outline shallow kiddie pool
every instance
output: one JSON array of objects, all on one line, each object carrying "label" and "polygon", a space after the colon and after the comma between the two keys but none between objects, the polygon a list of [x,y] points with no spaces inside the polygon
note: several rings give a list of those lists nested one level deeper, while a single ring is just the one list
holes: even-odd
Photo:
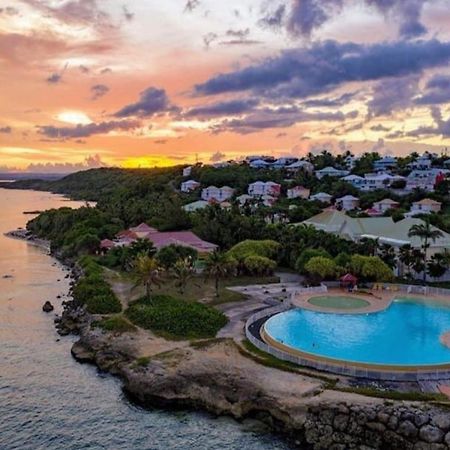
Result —
[{"label": "shallow kiddie pool", "polygon": [[368,307],[370,304],[369,302],[361,298],[356,297],[336,296],[319,296],[310,298],[307,302],[318,307],[325,308],[345,310],[350,310]]},{"label": "shallow kiddie pool", "polygon": [[290,310],[271,317],[264,325],[264,331],[269,338],[287,348],[293,349],[313,356],[322,357],[338,361],[390,366],[426,366],[450,364],[450,349],[441,341],[443,336],[450,331],[450,308],[442,305],[405,299],[396,299],[389,308],[381,312],[366,314],[341,314],[318,312],[300,309]]}]

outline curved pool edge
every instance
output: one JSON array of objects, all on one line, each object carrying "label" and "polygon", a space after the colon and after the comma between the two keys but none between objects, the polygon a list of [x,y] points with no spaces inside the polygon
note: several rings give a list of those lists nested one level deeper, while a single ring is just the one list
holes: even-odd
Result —
[{"label": "curved pool edge", "polygon": [[[413,382],[430,380],[435,381],[448,380],[450,376],[450,364],[419,366],[400,366],[367,364],[333,359],[302,352],[280,343],[271,337],[265,330],[265,323],[273,316],[294,308],[282,308],[276,307],[264,310],[250,316],[246,322],[245,333],[248,340],[260,350],[270,354],[276,358],[296,364],[300,366],[337,375],[381,381],[394,381]],[[258,330],[254,330],[254,325],[261,320]]]}]

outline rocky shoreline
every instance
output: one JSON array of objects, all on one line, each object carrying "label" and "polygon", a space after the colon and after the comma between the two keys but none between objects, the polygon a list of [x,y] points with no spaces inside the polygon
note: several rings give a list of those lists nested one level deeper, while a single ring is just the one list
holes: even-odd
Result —
[{"label": "rocky shoreline", "polygon": [[[63,314],[54,320],[60,335],[77,334],[80,338],[71,348],[72,356],[81,363],[94,364],[102,371],[119,377],[127,394],[142,406],[206,411],[215,415],[227,415],[239,420],[255,418],[265,423],[274,431],[282,434],[300,448],[318,450],[376,449],[385,450],[393,449],[430,450],[450,449],[450,410],[448,406],[433,403],[392,401],[329,389],[325,381],[310,376],[268,367],[243,354],[243,349],[232,339],[215,339],[196,343],[167,341],[145,332],[117,334],[103,331],[92,325],[97,318],[89,314],[74,299],[63,302]],[[79,268],[57,258],[72,270],[72,277],[75,281],[80,275]]]}]

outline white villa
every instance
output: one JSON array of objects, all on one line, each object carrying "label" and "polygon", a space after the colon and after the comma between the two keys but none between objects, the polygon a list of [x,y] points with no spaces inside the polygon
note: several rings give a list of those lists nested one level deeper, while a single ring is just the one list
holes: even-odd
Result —
[{"label": "white villa", "polygon": [[271,164],[262,159],[255,159],[257,160],[252,160],[249,164],[250,167],[256,169],[264,168],[268,168],[272,165]]},{"label": "white villa", "polygon": [[210,205],[209,204],[208,202],[203,200],[199,200],[185,205],[183,207],[184,211],[189,212],[193,212],[202,209],[203,209]]},{"label": "white villa", "polygon": [[278,197],[281,192],[281,185],[271,181],[266,182],[259,181],[249,184],[248,189],[248,194],[254,197],[257,197],[267,195]]},{"label": "white villa", "polygon": [[390,156],[386,156],[374,162],[374,170],[377,171],[385,171],[396,167],[397,166],[397,162],[396,158]]},{"label": "white villa", "polygon": [[308,161],[300,160],[301,161],[294,162],[294,163],[287,166],[286,169],[290,172],[297,172],[302,170],[309,173],[313,173],[314,171],[314,165]]},{"label": "white villa", "polygon": [[384,173],[379,174],[367,174],[363,177],[356,175],[349,175],[343,178],[343,180],[351,184],[358,189],[364,191],[368,191],[380,189],[385,189],[389,187],[395,181],[401,180],[405,180],[405,178],[401,176],[397,175],[391,175]]},{"label": "white villa", "polygon": [[414,170],[408,175],[406,189],[411,191],[417,188],[430,192],[434,191],[435,186],[437,177],[444,175],[447,175],[450,171],[446,169],[441,169],[433,168],[435,169],[421,170]]},{"label": "white villa", "polygon": [[359,199],[351,195],[347,195],[341,198],[337,199],[336,200],[335,205],[345,211],[350,211],[355,209],[359,207]]},{"label": "white villa", "polygon": [[394,208],[398,208],[400,205],[399,203],[391,199],[385,199],[374,203],[372,209],[379,213],[379,214],[383,214],[387,211]]},{"label": "white villa", "polygon": [[310,196],[310,200],[314,201],[318,201],[323,203],[330,204],[332,199],[332,197],[330,194],[322,192]]},{"label": "white villa", "polygon": [[419,157],[413,162],[409,164],[408,165],[409,168],[417,170],[424,170],[431,169],[432,164],[432,160],[430,159],[429,155],[425,154],[423,156]]},{"label": "white villa", "polygon": [[195,190],[200,187],[200,183],[194,180],[189,180],[187,181],[182,183],[181,186],[181,192],[187,193],[192,191]]},{"label": "white villa", "polygon": [[308,189],[302,186],[297,186],[287,190],[287,198],[291,199],[300,198],[305,199],[305,200],[309,198],[310,194],[310,189]]},{"label": "white villa", "polygon": [[321,179],[326,176],[339,178],[347,176],[349,172],[350,171],[337,169],[333,167],[326,167],[326,168],[319,170],[315,172],[315,176],[319,179]]},{"label": "white villa", "polygon": [[220,203],[227,200],[231,199],[234,194],[234,189],[230,187],[226,186],[219,188],[214,186],[210,186],[202,190],[201,194],[201,198],[206,201],[215,201]]},{"label": "white villa", "polygon": [[191,175],[192,171],[192,166],[190,166],[183,169],[183,177],[187,177]]},{"label": "white villa", "polygon": [[431,199],[423,199],[423,200],[416,202],[412,204],[410,212],[407,213],[406,216],[411,217],[421,214],[429,214],[434,212],[438,213],[441,209],[442,203],[438,202]]}]

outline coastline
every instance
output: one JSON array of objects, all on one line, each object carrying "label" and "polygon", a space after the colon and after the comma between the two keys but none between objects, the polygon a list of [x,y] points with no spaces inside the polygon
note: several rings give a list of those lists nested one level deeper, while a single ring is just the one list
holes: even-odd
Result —
[{"label": "coastline", "polygon": [[[218,416],[226,415],[240,421],[249,418],[255,418],[267,424],[274,432],[281,433],[301,449],[358,449],[370,442],[370,448],[384,449],[409,448],[450,448],[450,421],[448,413],[441,406],[429,403],[391,401],[329,389],[325,381],[306,375],[268,367],[243,354],[243,348],[231,338],[213,339],[194,343],[165,341],[146,332],[115,334],[91,326],[97,317],[88,314],[73,301],[65,302],[62,316],[55,320],[59,334],[78,334],[80,339],[72,346],[71,353],[78,362],[94,364],[99,370],[120,378],[125,392],[140,405],[151,408],[202,410]],[[49,249],[47,242],[20,233],[10,236]],[[71,270],[71,276],[76,279],[81,272],[70,262],[53,253],[52,256]]]}]

